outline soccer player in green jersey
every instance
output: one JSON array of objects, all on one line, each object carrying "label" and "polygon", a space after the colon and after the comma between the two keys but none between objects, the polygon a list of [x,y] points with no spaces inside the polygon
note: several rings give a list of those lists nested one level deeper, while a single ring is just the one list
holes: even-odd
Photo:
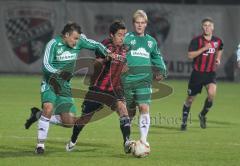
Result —
[{"label": "soccer player in green jersey", "polygon": [[[111,54],[109,50],[104,46],[100,43],[90,39],[88,39],[81,33],[81,28],[78,24],[74,23],[67,23],[64,28],[61,35],[56,37],[48,42],[45,49],[43,61],[43,78],[41,86],[41,95],[42,109],[40,117],[38,123],[38,141],[37,146],[35,151],[38,155],[44,153],[44,143],[47,137],[49,126],[50,120],[61,121],[62,124],[71,124],[73,125],[75,121],[74,116],[76,110],[72,96],[71,92],[71,88],[70,81],[73,75],[74,70],[76,61],[79,55],[80,50],[85,48],[91,50],[98,51],[106,56]],[[34,122],[33,120],[34,118],[36,122],[36,115],[39,111],[35,110],[26,123],[25,126],[27,128]],[[58,116],[60,118],[55,118]],[[52,113],[54,114],[52,117]]]},{"label": "soccer player in green jersey", "polygon": [[[131,111],[135,111],[136,107],[137,106],[140,113],[139,124],[140,133],[141,137],[140,139],[143,143],[148,144],[147,137],[150,125],[150,119],[149,110],[150,106],[152,89],[151,87],[153,76],[154,74],[155,80],[160,80],[166,77],[167,70],[163,59],[155,39],[149,35],[144,32],[147,26],[148,19],[145,11],[141,10],[137,10],[133,15],[133,23],[134,31],[127,34],[125,37],[124,43],[128,46],[127,59],[127,63],[129,70],[122,75],[122,82],[124,89],[124,94],[126,98],[127,106],[129,111],[129,115],[132,115]],[[155,71],[153,74],[153,69]]]}]

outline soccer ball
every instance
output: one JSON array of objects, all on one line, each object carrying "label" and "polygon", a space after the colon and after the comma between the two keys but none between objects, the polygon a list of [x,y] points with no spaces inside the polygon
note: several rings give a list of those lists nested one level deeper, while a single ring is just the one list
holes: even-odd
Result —
[{"label": "soccer ball", "polygon": [[149,143],[144,143],[140,140],[139,140],[135,142],[134,142],[132,146],[132,152],[133,156],[140,158],[148,156],[150,153],[150,147]]}]

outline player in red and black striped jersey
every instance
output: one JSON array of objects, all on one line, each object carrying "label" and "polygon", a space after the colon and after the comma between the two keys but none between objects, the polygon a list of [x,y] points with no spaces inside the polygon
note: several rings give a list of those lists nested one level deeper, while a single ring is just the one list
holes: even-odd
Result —
[{"label": "player in red and black striped jersey", "polygon": [[122,90],[120,77],[125,68],[126,60],[126,48],[123,44],[123,40],[126,32],[126,28],[123,22],[119,21],[116,21],[111,24],[110,29],[110,38],[104,40],[102,43],[104,45],[113,53],[117,55],[115,59],[106,58],[102,55],[96,51],[96,60],[94,68],[94,73],[91,79],[91,84],[83,102],[82,107],[82,115],[76,122],[74,126],[70,142],[66,146],[66,150],[71,151],[74,147],[76,143],[78,136],[82,130],[85,125],[90,121],[95,112],[103,108],[103,104],[109,106],[112,110],[116,110],[120,117],[120,127],[122,132],[124,143],[124,149],[126,153],[130,153],[130,146],[132,142],[129,140],[130,134],[130,120],[126,106],[125,101]]},{"label": "player in red and black striped jersey", "polygon": [[[117,91],[118,89],[122,89],[121,86],[121,81],[119,75],[120,77],[123,68],[126,62],[126,47],[125,47],[122,45],[114,45],[113,40],[108,38],[108,39],[103,40],[102,43],[104,45],[113,53],[120,55],[118,59],[117,57],[116,60],[111,60],[111,61],[104,59],[104,62],[100,70],[95,70],[94,76],[97,78],[92,78],[91,83],[92,81],[94,87],[98,88],[99,90],[112,92],[113,91]],[[97,60],[100,59],[104,58],[100,53],[96,52],[96,56]]]},{"label": "player in red and black striped jersey", "polygon": [[203,34],[193,39],[192,40],[189,46],[188,57],[193,60],[193,69],[188,85],[188,95],[183,107],[183,111],[182,120],[181,130],[186,130],[187,124],[188,115],[190,110],[191,105],[195,98],[198,93],[201,93],[203,85],[204,87],[205,85],[208,95],[206,99],[202,110],[199,115],[200,125],[201,128],[206,128],[206,115],[212,106],[213,102],[216,92],[216,69],[218,65],[220,65],[223,48],[223,43],[221,39],[215,36],[213,36],[214,24],[213,20],[210,18],[206,18],[202,20],[202,26]]}]

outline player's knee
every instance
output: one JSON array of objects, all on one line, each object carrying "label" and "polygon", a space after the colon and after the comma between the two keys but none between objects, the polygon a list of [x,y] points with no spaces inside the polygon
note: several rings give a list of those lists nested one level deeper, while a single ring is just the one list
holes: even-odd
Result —
[{"label": "player's knee", "polygon": [[43,107],[43,111],[42,115],[43,115],[50,118],[52,114],[53,107],[54,107],[52,103],[44,103],[42,107]]},{"label": "player's knee", "polygon": [[72,126],[76,123],[75,122],[74,118],[69,116],[69,117],[60,118],[62,119],[62,122],[63,126],[69,128],[74,127]]},{"label": "player's knee", "polygon": [[208,93],[208,100],[211,101],[215,98],[216,94],[216,91],[214,90],[209,90]]},{"label": "player's knee", "polygon": [[194,100],[194,98],[190,97],[188,97],[185,103],[185,105],[190,106],[191,106]]},{"label": "player's knee", "polygon": [[139,111],[142,113],[148,113],[149,111],[149,105],[147,104],[143,104],[139,105]]}]

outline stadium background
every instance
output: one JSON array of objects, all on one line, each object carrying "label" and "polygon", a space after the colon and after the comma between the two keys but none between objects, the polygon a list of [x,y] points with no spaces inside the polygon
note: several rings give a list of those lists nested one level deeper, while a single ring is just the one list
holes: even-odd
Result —
[{"label": "stadium background", "polygon": [[[199,0],[191,1],[187,0],[153,1],[107,1],[78,1],[74,0],[48,1],[41,0],[27,1],[11,1],[0,1],[0,30],[2,37],[0,44],[1,54],[0,69],[0,73],[40,73],[44,47],[47,41],[57,34],[61,32],[63,26],[69,21],[75,21],[79,23],[87,37],[100,41],[107,36],[109,24],[115,19],[123,19],[126,23],[129,31],[131,31],[131,17],[133,12],[137,9],[144,9],[148,13],[149,19],[148,32],[156,38],[161,48],[163,54],[168,66],[170,77],[175,78],[188,77],[191,71],[191,63],[186,56],[188,45],[191,39],[195,36],[201,34],[200,23],[202,18],[209,16],[215,20],[215,34],[224,40],[224,54],[222,60],[222,64],[218,70],[218,77],[229,80],[234,80],[235,66],[235,53],[240,37],[240,6],[237,5],[238,1],[209,1]],[[83,52],[80,58],[92,56],[90,52]],[[89,73],[93,72],[90,64],[89,66]]]}]

